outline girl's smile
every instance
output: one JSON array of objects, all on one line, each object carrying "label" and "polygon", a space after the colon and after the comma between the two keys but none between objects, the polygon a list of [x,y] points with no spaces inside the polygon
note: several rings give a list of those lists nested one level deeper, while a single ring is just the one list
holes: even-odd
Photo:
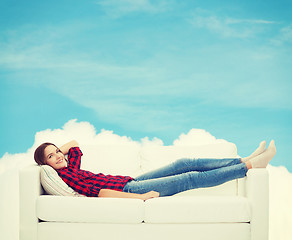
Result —
[{"label": "girl's smile", "polygon": [[44,151],[45,159],[46,163],[52,167],[57,170],[62,168],[67,167],[67,162],[65,159],[64,154],[59,150],[61,149],[54,147],[56,146],[50,145],[46,147]]}]

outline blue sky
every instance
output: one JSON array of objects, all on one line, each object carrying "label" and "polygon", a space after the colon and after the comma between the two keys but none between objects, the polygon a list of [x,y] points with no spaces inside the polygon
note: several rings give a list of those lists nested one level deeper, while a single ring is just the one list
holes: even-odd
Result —
[{"label": "blue sky", "polygon": [[120,135],[125,135],[137,140],[146,136],[150,138],[158,137],[167,145],[172,143],[181,133],[186,133],[193,128],[205,129],[217,138],[222,138],[235,143],[238,148],[238,153],[243,156],[250,154],[263,139],[270,140],[275,139],[278,153],[271,163],[276,166],[283,165],[292,173],[292,160],[290,156],[292,128],[292,78],[292,2],[287,0],[273,1],[174,1],[127,0],[89,1],[72,0],[68,1],[4,1],[0,3],[0,104],[1,121],[0,158],[6,152],[12,153],[23,152],[33,145],[36,132],[46,129],[60,128],[71,119],[90,122],[97,130],[104,129],[111,130]]}]

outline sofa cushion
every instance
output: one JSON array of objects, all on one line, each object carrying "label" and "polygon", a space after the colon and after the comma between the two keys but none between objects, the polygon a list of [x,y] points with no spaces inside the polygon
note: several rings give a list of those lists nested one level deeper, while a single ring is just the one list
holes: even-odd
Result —
[{"label": "sofa cushion", "polygon": [[80,196],[84,197],[84,195],[82,195],[76,192],[63,181],[52,167],[48,165],[42,165],[41,168],[40,172],[41,178],[41,183],[43,187],[47,194],[62,196]]},{"label": "sofa cushion", "polygon": [[143,221],[146,223],[211,223],[250,222],[251,216],[250,204],[247,198],[241,197],[212,196],[188,197],[164,197],[151,199],[144,201],[137,199],[103,198],[81,198],[53,196],[43,196],[37,198],[37,217],[43,221],[62,222],[118,223],[140,223]]},{"label": "sofa cushion", "polygon": [[36,205],[36,212],[39,219],[50,222],[76,222],[99,223],[140,223],[143,221],[144,211],[144,201],[137,199],[106,198],[100,198],[92,197],[82,198],[58,196],[43,195],[38,197]]},{"label": "sofa cushion", "polygon": [[165,197],[149,199],[145,203],[145,223],[213,223],[250,222],[251,216],[251,211],[249,202],[247,198],[232,196],[229,197],[225,196],[199,196],[195,197]]}]

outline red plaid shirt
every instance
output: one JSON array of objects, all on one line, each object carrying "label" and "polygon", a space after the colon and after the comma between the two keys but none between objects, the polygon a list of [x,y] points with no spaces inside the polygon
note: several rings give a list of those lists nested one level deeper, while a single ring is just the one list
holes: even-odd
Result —
[{"label": "red plaid shirt", "polygon": [[68,156],[68,166],[64,168],[57,170],[58,174],[63,180],[66,183],[73,189],[77,192],[81,194],[85,195],[89,197],[97,197],[101,189],[110,189],[120,191],[122,191],[125,185],[129,181],[134,179],[128,176],[119,176],[105,175],[101,173],[95,174],[89,171],[83,170],[80,169],[81,161],[81,157],[83,154],[79,148],[80,147],[74,147],[69,149]]}]

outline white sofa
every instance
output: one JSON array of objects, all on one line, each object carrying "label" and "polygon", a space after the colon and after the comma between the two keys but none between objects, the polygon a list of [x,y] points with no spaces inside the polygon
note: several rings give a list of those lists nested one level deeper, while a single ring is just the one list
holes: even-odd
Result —
[{"label": "white sofa", "polygon": [[[234,240],[268,240],[268,230],[269,186],[268,173],[266,169],[252,169],[248,171],[247,177],[231,181],[215,187],[190,190],[170,197],[164,197],[152,199],[145,201],[134,199],[102,198],[76,197],[46,195],[40,183],[40,167],[34,164],[20,170],[20,240],[113,239],[141,240],[152,239],[165,239]],[[140,146],[136,145],[130,146],[81,146],[83,154],[81,168],[107,174],[129,175],[134,177],[146,171],[156,168],[183,157],[207,157],[214,158],[233,157],[237,156],[236,146],[230,142],[220,142],[212,145],[190,146]]]}]

